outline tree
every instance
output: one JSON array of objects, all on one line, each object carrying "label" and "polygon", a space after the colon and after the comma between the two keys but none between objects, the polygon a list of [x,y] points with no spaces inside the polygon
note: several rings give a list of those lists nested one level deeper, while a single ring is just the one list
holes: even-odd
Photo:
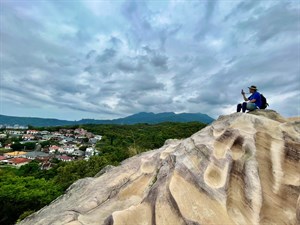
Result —
[{"label": "tree", "polygon": [[20,142],[16,142],[12,144],[11,147],[14,151],[19,150],[23,150],[24,148],[24,144],[23,146]]},{"label": "tree", "polygon": [[14,224],[21,214],[22,214],[26,211],[35,211],[48,204],[57,197],[63,193],[61,187],[50,181],[46,181],[45,179],[36,179],[33,177],[22,177],[7,175],[0,177],[0,219],[1,224]]},{"label": "tree", "polygon": [[27,142],[22,145],[24,145],[26,150],[34,150],[36,145],[36,143],[34,142]]},{"label": "tree", "polygon": [[25,165],[21,166],[17,172],[17,175],[22,176],[34,176],[40,171],[40,167],[38,162],[36,161],[31,161],[31,162]]}]

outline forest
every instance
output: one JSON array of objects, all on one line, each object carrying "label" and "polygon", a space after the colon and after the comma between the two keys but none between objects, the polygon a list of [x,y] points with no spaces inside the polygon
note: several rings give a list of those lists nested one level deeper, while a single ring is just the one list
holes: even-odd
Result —
[{"label": "forest", "polygon": [[162,146],[167,139],[182,139],[190,136],[205,127],[206,124],[195,122],[182,123],[166,122],[165,123],[155,124],[117,125],[82,125],[44,128],[42,127],[33,128],[43,130],[45,129],[53,131],[63,128],[76,128],[80,127],[95,134],[102,135],[102,139],[96,143],[96,148],[99,154],[97,156],[93,156],[88,160],[81,160],[70,162],[60,162],[53,158],[54,167],[48,170],[41,170],[38,161],[33,161],[18,168],[4,166],[0,167],[0,224],[9,225],[14,224],[19,221],[48,204],[64,193],[69,186],[77,180],[87,177],[93,177],[102,169],[108,165],[118,166],[125,159],[149,150],[156,149]]}]

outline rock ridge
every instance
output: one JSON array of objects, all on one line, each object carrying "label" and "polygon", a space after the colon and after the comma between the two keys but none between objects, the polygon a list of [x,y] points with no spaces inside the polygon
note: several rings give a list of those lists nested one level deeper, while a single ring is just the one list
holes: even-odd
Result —
[{"label": "rock ridge", "polygon": [[81,179],[70,186],[65,195],[60,197],[44,208],[23,220],[19,224],[52,225],[58,224],[79,225],[91,224],[116,225],[161,225],[232,224],[300,224],[300,119],[287,120],[274,111],[268,110],[258,110],[253,113],[235,113],[225,116],[221,116],[209,126],[196,133],[189,138],[182,140],[168,140],[163,147],[136,156],[126,160],[119,167],[109,167],[100,172],[96,177]]}]

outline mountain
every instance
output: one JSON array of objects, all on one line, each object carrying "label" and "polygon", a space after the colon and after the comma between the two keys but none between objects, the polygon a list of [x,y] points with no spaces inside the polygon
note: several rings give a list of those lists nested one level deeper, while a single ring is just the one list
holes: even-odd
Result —
[{"label": "mountain", "polygon": [[69,187],[65,194],[54,201],[49,205],[20,222],[19,225],[77,224],[86,225],[148,225],[220,224],[240,225],[245,224],[257,225],[270,224],[300,224],[300,118],[290,121],[282,117],[274,111],[268,110],[257,110],[252,113],[234,113],[230,115],[220,117],[210,125],[184,140],[168,140],[163,147],[136,156],[126,160],[118,167],[108,167],[99,172],[96,176],[79,180]]},{"label": "mountain", "polygon": [[142,112],[137,114],[136,114],[120,119],[112,120],[116,123],[121,124],[126,124],[145,123],[149,123],[151,124],[165,122],[188,122],[195,121],[205,123],[210,123],[214,121],[214,119],[205,114],[197,113],[186,113],[176,114],[173,112],[157,113],[159,114]]},{"label": "mountain", "polygon": [[32,117],[18,117],[12,116],[0,115],[0,124],[5,125],[10,125],[12,126],[18,124],[16,125],[25,126],[29,125],[36,126],[56,126],[71,125],[77,122],[75,121],[71,121],[55,119],[48,119]]},{"label": "mountain", "polygon": [[31,125],[34,126],[61,126],[68,125],[89,124],[126,124],[147,123],[152,124],[164,122],[188,122],[195,121],[204,123],[208,124],[215,120],[214,119],[205,114],[197,113],[186,113],[176,114],[172,112],[160,113],[156,114],[152,113],[141,112],[124,118],[115,119],[111,120],[104,120],[84,119],[77,121],[60,120],[56,119],[51,119],[28,117],[19,117],[0,115],[0,124],[13,125],[17,124],[23,126]]}]

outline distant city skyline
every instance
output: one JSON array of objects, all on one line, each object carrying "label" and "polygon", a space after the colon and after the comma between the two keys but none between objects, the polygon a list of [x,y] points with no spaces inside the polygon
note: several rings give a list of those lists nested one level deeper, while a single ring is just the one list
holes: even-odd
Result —
[{"label": "distant city skyline", "polygon": [[195,0],[185,1],[174,0],[156,1],[152,0],[146,1],[135,0],[97,1],[82,0],[74,1],[26,0],[0,0],[0,114],[16,116],[79,120],[84,118],[97,119],[115,119],[141,112],[205,113],[212,117],[235,112],[236,104],[243,101],[240,91],[254,84],[266,96],[272,109],[286,117],[300,116],[300,1],[252,1]]}]

